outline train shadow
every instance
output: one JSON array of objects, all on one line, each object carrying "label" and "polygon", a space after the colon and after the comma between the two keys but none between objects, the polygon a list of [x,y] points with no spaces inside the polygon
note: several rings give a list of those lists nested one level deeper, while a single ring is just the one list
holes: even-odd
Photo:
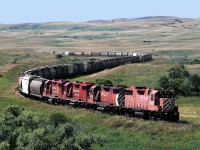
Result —
[{"label": "train shadow", "polygon": [[185,124],[189,124],[189,122],[185,120],[180,120],[176,123]]}]

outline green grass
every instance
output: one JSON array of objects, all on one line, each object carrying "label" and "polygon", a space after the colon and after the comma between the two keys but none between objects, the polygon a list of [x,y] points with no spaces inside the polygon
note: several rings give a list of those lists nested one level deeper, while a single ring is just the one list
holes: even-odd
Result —
[{"label": "green grass", "polygon": [[[181,114],[179,123],[174,123],[163,121],[154,121],[152,120],[146,121],[142,119],[125,117],[126,116],[120,116],[105,114],[98,112],[94,112],[84,109],[77,109],[67,106],[55,106],[36,101],[30,100],[18,95],[15,89],[17,85],[17,77],[19,72],[35,66],[35,65],[40,66],[55,63],[62,63],[67,60],[69,62],[78,59],[74,57],[66,58],[66,57],[61,60],[57,60],[50,54],[43,55],[37,56],[38,63],[33,63],[31,57],[21,60],[21,65],[17,65],[6,73],[2,73],[3,77],[0,77],[0,113],[2,113],[6,107],[13,105],[17,105],[32,111],[41,113],[50,114],[54,112],[59,112],[63,113],[67,116],[71,116],[76,123],[79,124],[80,129],[89,134],[95,134],[104,137],[105,141],[103,147],[97,145],[93,145],[93,149],[101,150],[102,149],[155,149],[181,149],[179,150],[198,149],[200,146],[200,102],[199,97],[178,97],[179,109]],[[151,87],[157,87],[156,81],[160,76],[165,74],[167,70],[177,64],[170,64],[168,59],[163,60],[157,59],[151,62],[136,64],[129,64],[111,69],[105,70],[101,72],[85,76],[76,77],[70,80],[93,81],[98,78],[103,78],[111,80],[115,84],[124,84],[129,86],[134,85],[143,85]],[[49,58],[47,62],[42,61],[45,58]],[[26,66],[24,62],[28,62]],[[118,80],[122,78],[122,81]]]},{"label": "green grass", "polygon": [[165,50],[156,52],[153,53],[154,55],[163,56],[177,57],[190,56],[195,55],[196,52],[195,51],[187,50],[180,50],[182,51],[178,50]]},{"label": "green grass", "polygon": [[192,97],[178,97],[177,102],[178,100],[178,104],[179,103],[182,105],[186,105],[186,106],[191,104],[192,105],[196,106],[200,105],[200,97],[194,96]]},{"label": "green grass", "polygon": [[95,28],[91,28],[91,31],[123,31],[127,29],[115,27],[99,27],[97,28],[96,26]]},{"label": "green grass", "polygon": [[48,41],[44,43],[48,46],[57,47],[65,47],[62,45],[62,41],[56,40],[52,41]]},{"label": "green grass", "polygon": [[78,77],[73,79],[73,80],[77,80],[81,81],[82,80],[91,81],[95,82],[96,79],[101,78],[111,80],[114,84],[115,85],[125,85],[129,86],[133,85],[142,86],[155,87],[159,86],[157,84],[158,78],[165,74],[168,69],[170,69],[170,67],[164,64],[162,68],[158,65],[153,62],[151,63],[147,63],[133,64],[129,64],[122,66],[117,67],[112,69],[108,69],[94,74],[96,75],[82,76]]}]

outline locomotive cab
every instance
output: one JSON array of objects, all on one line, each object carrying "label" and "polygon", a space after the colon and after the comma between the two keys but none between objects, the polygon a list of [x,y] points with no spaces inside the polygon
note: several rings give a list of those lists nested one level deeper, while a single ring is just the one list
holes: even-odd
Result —
[{"label": "locomotive cab", "polygon": [[100,86],[93,85],[90,89],[89,94],[88,103],[99,103],[100,101]]},{"label": "locomotive cab", "polygon": [[51,80],[47,80],[44,84],[43,96],[48,96],[50,93],[51,84]]},{"label": "locomotive cab", "polygon": [[175,104],[175,97],[173,93],[173,92],[165,90],[153,90],[150,95],[151,95],[151,97],[150,104],[153,105],[158,106],[158,112],[160,116],[160,118],[176,121],[180,120],[179,119],[178,107]]},{"label": "locomotive cab", "polygon": [[161,105],[160,104],[159,95],[158,90],[154,90],[150,92],[150,105],[157,106]]},{"label": "locomotive cab", "polygon": [[44,85],[44,87],[43,96],[56,97],[61,97],[64,92],[64,85],[68,82],[70,81],[56,80],[47,80]]},{"label": "locomotive cab", "polygon": [[159,108],[163,111],[161,112],[168,112],[173,110],[175,106],[175,100],[174,95],[171,91],[155,90],[152,92],[151,93],[151,101],[152,101],[154,105],[159,106],[161,107]]},{"label": "locomotive cab", "polygon": [[73,87],[71,86],[73,86],[71,82],[68,82],[64,85],[63,90],[64,90],[62,96],[63,99],[67,99],[72,97],[72,93]]},{"label": "locomotive cab", "polygon": [[172,91],[161,90],[159,91],[160,99],[160,106],[162,110],[161,114],[163,118],[166,118],[174,121],[178,121],[179,119],[179,115],[178,108],[175,103],[175,97],[174,93],[170,92]]},{"label": "locomotive cab", "polygon": [[74,82],[73,85],[72,95],[73,99],[78,100],[85,102],[87,102],[88,96],[89,98],[89,93],[90,89],[94,84],[95,83],[83,82]]}]

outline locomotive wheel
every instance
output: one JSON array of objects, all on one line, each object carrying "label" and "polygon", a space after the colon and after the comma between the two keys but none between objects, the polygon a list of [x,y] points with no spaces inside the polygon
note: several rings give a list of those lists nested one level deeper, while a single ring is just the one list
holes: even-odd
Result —
[{"label": "locomotive wheel", "polygon": [[131,118],[132,117],[134,116],[134,112],[131,110],[129,110],[128,114]]},{"label": "locomotive wheel", "polygon": [[169,114],[169,121],[176,122],[179,120],[179,113],[175,114],[176,113],[173,113]]},{"label": "locomotive wheel", "polygon": [[156,113],[153,113],[153,118],[156,122],[158,119],[158,113],[154,112]]},{"label": "locomotive wheel", "polygon": [[144,111],[143,119],[147,120],[150,119],[150,115],[148,111]]}]

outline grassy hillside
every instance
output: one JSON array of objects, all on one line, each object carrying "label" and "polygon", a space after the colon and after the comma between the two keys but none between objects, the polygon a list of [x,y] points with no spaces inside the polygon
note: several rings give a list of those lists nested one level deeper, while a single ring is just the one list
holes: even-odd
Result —
[{"label": "grassy hillside", "polygon": [[105,78],[111,80],[114,84],[139,85],[153,87],[157,87],[158,78],[166,73],[168,69],[179,64],[185,64],[187,69],[192,73],[196,73],[200,74],[200,66],[196,60],[200,60],[199,43],[200,20],[196,19],[164,18],[144,18],[127,20],[99,21],[95,21],[83,23],[56,23],[34,24],[8,25],[1,25],[0,28],[0,75],[0,113],[1,115],[5,108],[11,105],[18,105],[32,111],[36,111],[40,113],[50,114],[54,112],[60,112],[68,116],[72,116],[73,119],[85,133],[93,133],[97,135],[102,136],[105,140],[103,147],[97,145],[93,145],[93,149],[188,149],[198,149],[200,146],[200,102],[199,97],[178,97],[177,100],[179,104],[180,116],[180,122],[174,123],[163,121],[146,121],[142,119],[125,117],[126,116],[114,116],[97,112],[92,112],[85,109],[76,109],[66,106],[54,106],[24,98],[15,91],[17,84],[17,79],[18,73],[31,68],[54,64],[59,64],[77,61],[81,61],[90,58],[72,57],[64,57],[61,59],[56,59],[55,54],[49,54],[50,51],[65,51],[69,50],[78,51],[82,50],[87,51],[127,51],[151,52],[154,56],[154,61],[135,64],[129,64],[106,70],[85,76],[78,76],[69,80],[94,81],[98,78]]},{"label": "grassy hillside", "polygon": [[25,50],[48,51],[65,51],[63,50],[87,51],[147,51],[151,52],[156,51],[170,50],[199,51],[200,19],[192,19],[169,17],[149,17],[151,18],[127,19],[118,19],[110,21],[96,21],[80,23],[60,22],[53,22],[41,24],[27,24],[5,25],[0,25],[0,40],[1,50]]}]

